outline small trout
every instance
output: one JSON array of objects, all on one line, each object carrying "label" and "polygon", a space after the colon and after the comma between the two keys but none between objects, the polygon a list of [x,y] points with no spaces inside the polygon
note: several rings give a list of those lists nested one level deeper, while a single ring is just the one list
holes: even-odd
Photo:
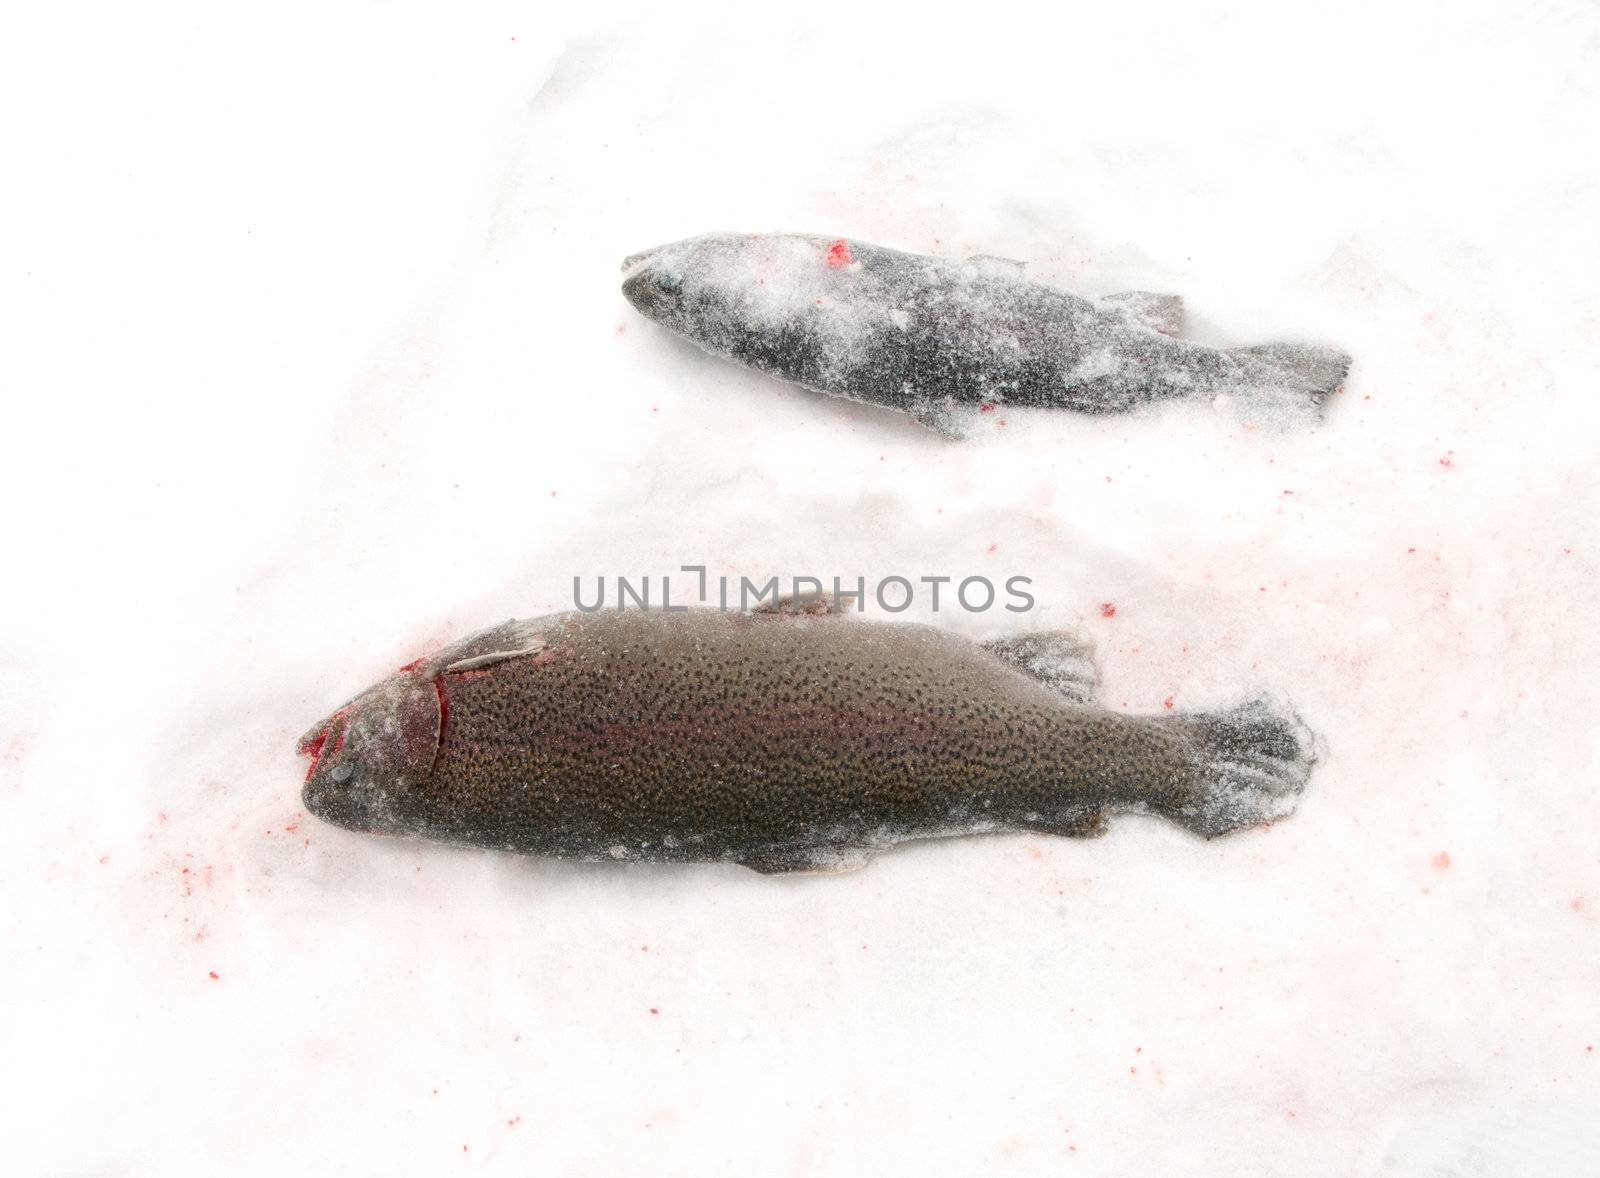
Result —
[{"label": "small trout", "polygon": [[1010,404],[1112,414],[1170,398],[1237,396],[1250,413],[1271,413],[1319,405],[1344,382],[1351,358],[1336,349],[1293,342],[1221,349],[1179,339],[1183,309],[1179,296],[1130,291],[1093,301],[1029,279],[1021,262],[985,256],[959,259],[911,254],[848,239],[800,235],[712,233],[636,254],[624,261],[623,295],[645,316],[716,355],[820,392],[902,411],[946,436],[963,437],[980,411]]},{"label": "small trout", "polygon": [[1128,716],[1094,703],[1095,669],[1085,643],[1067,633],[1034,634],[977,644],[929,626],[866,621],[819,598],[800,598],[739,615],[714,611],[569,613],[493,626],[410,664],[314,726],[298,746],[311,760],[303,795],[310,813],[345,828],[572,859],[736,863],[761,872],[838,871],[860,866],[875,852],[907,840],[1013,831],[1079,836],[1099,835],[1114,812],[1158,813],[1207,838],[1291,813],[1312,766],[1312,738],[1291,712],[1259,700],[1220,713]]}]

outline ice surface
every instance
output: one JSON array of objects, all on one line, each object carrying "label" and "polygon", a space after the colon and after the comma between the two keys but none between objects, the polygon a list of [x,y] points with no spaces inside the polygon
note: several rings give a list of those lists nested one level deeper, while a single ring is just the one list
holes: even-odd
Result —
[{"label": "ice surface", "polygon": [[[767,1173],[1586,1174],[1600,1145],[1600,868],[1596,795],[1596,160],[1598,16],[1591,4],[1525,0],[1452,6],[1150,5],[966,13],[959,28],[910,16],[642,15],[598,6],[565,26],[538,9],[277,9],[268,21],[175,4],[83,15],[36,6],[0,42],[8,127],[4,263],[8,569],[0,649],[0,987],[9,1173]],[[568,607],[573,576],[671,574],[687,562],[738,575],[1031,575],[1039,630],[1080,627],[1095,644],[1106,698],[1133,711],[1216,707],[1259,687],[1285,695],[1328,746],[1292,819],[1208,844],[1157,820],[1123,820],[1102,840],[995,837],[903,848],[840,878],[763,878],[741,869],[556,864],[344,834],[301,813],[296,740],[310,723],[395,668],[487,624]],[[1128,421],[1007,410],[954,448],[905,418],[816,396],[721,363],[642,321],[616,292],[618,257],[718,225],[814,228],[912,251],[1028,258],[1030,275],[1091,297],[1131,289],[1181,293],[1198,340],[1329,339],[1356,357],[1320,428],[1268,434],[1202,404]],[[1014,629],[1013,614],[938,616],[979,640]]]}]

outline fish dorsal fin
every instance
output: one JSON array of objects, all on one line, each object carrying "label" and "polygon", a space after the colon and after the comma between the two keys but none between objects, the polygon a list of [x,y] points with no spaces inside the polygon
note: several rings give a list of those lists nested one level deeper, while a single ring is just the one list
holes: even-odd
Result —
[{"label": "fish dorsal fin", "polygon": [[785,595],[769,603],[762,603],[752,607],[749,612],[758,615],[802,616],[824,616],[837,615],[859,608],[860,594],[852,591],[839,593],[836,601],[834,593],[818,590]]},{"label": "fish dorsal fin", "polygon": [[514,658],[537,655],[546,649],[547,644],[542,635],[534,635],[527,644],[518,649],[497,650],[462,659],[448,665],[443,669],[447,673],[458,673],[477,670]]},{"label": "fish dorsal fin", "polygon": [[1071,631],[1047,631],[991,640],[980,645],[1004,662],[1046,685],[1074,703],[1086,704],[1092,702],[1099,678],[1090,644]]},{"label": "fish dorsal fin", "polygon": [[970,256],[968,260],[972,264],[1004,269],[1013,271],[1019,274],[1024,272],[1027,264],[1025,261],[992,255],[981,254]]},{"label": "fish dorsal fin", "polygon": [[1180,295],[1135,291],[1129,291],[1104,296],[1101,301],[1123,312],[1140,324],[1163,334],[1174,336],[1181,334],[1183,327],[1183,301]]}]

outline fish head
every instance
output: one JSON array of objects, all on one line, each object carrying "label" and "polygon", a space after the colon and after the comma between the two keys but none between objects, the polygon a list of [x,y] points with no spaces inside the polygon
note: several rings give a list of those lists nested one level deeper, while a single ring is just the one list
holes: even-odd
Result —
[{"label": "fish head", "polygon": [[623,295],[646,317],[713,350],[741,350],[785,320],[808,317],[816,310],[818,294],[810,286],[828,280],[827,249],[806,237],[731,233],[711,233],[645,250],[628,257],[624,263]]},{"label": "fish head", "polygon": [[425,788],[435,763],[442,730],[442,713],[439,692],[432,678],[419,669],[407,669],[387,678],[313,726],[299,742],[298,752],[311,758],[302,794],[306,810],[324,821],[352,830],[394,834],[412,833],[418,829]]},{"label": "fish head", "polygon": [[[640,313],[664,326],[678,330],[686,319],[695,284],[689,271],[696,262],[700,251],[695,248],[696,240],[652,248],[629,256],[624,262],[623,294]],[[684,290],[688,279],[689,291]]]},{"label": "fish head", "polygon": [[759,369],[783,372],[790,380],[827,386],[826,372],[810,370],[821,364],[854,358],[887,313],[865,296],[874,282],[857,256],[863,244],[808,235],[712,233],[633,254],[624,263],[623,294],[643,316],[708,350]]}]

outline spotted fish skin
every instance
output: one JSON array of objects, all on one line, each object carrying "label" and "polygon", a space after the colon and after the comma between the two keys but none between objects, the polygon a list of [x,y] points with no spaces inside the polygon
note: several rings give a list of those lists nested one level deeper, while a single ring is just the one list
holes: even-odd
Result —
[{"label": "spotted fish skin", "polygon": [[1157,812],[1207,837],[1276,818],[1292,810],[1312,763],[1309,734],[1292,714],[1257,702],[1222,714],[1130,717],[1092,703],[1093,667],[1081,642],[1059,633],[977,644],[927,625],[872,623],[844,614],[773,608],[753,613],[630,611],[557,615],[493,627],[403,669],[313,727],[300,744],[312,761],[304,793],[308,810],[338,826],[561,858],[740,863],[761,871],[839,871],[903,840],[1005,831],[1091,836],[1117,811]]},{"label": "spotted fish skin", "polygon": [[1207,837],[1282,816],[1292,809],[1311,766],[1310,737],[1292,714],[1258,703],[1215,715],[1127,717],[1092,703],[1093,672],[1084,645],[1067,635],[1036,635],[979,645],[929,626],[870,622],[844,614],[773,609],[740,615],[713,611],[572,613],[496,626],[406,668],[312,728],[300,746],[313,760],[303,795],[310,812],[344,827],[571,859],[739,863],[763,872],[830,871],[859,866],[875,851],[912,839],[1007,831],[1092,836],[1120,810],[1159,813]]},{"label": "spotted fish skin", "polygon": [[906,253],[855,240],[804,235],[712,233],[638,253],[625,260],[624,295],[642,314],[715,355],[824,393],[898,410],[949,436],[966,432],[978,407],[1010,404],[1112,414],[1170,398],[1234,395],[1270,406],[1317,406],[1343,383],[1350,359],[1332,347],[1287,343],[1220,350],[1180,339],[1181,301],[1175,296],[1130,292],[1093,301],[1029,279],[1020,263],[989,257],[958,259]]}]

